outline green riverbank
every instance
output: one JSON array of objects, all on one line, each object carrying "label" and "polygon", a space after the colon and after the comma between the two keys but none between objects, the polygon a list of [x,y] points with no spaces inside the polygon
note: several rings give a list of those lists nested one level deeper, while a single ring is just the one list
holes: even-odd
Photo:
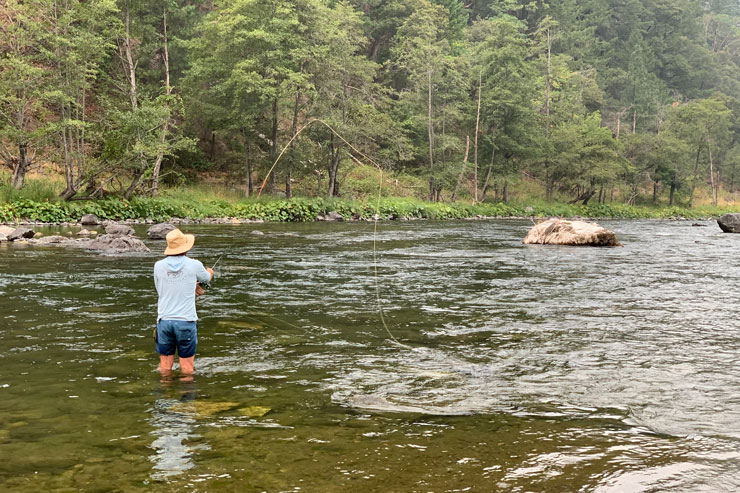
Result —
[{"label": "green riverbank", "polygon": [[330,212],[337,212],[346,219],[367,220],[378,214],[380,219],[456,219],[486,217],[575,217],[629,219],[697,219],[715,218],[725,213],[738,211],[738,207],[719,207],[703,206],[694,208],[629,206],[624,204],[605,204],[581,205],[537,202],[527,203],[436,203],[407,198],[383,198],[379,200],[358,201],[342,199],[309,198],[245,200],[216,199],[184,200],[169,198],[135,198],[129,201],[118,199],[72,202],[35,201],[24,199],[0,203],[0,223],[15,223],[27,221],[49,223],[77,222],[83,214],[95,214],[102,220],[140,220],[163,221],[176,218],[204,221],[221,218],[232,218],[282,222],[313,221]]}]

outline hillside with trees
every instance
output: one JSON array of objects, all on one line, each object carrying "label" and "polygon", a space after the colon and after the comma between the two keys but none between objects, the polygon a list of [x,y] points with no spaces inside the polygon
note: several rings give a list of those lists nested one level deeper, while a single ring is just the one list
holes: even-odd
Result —
[{"label": "hillside with trees", "polygon": [[10,173],[11,186],[21,189],[29,173],[43,166],[64,176],[63,200],[116,196],[157,196],[162,185],[176,186],[207,171],[217,172],[248,195],[255,195],[266,178],[265,192],[292,197],[295,183],[312,183],[301,192],[330,197],[341,196],[347,171],[361,164],[416,178],[425,185],[416,194],[431,201],[453,201],[463,196],[474,201],[506,201],[511,184],[527,179],[549,200],[556,196],[581,203],[617,201],[692,205],[700,189],[717,205],[723,192],[735,192],[740,180],[740,4],[735,0],[350,0],[6,0],[0,3],[0,162]]}]

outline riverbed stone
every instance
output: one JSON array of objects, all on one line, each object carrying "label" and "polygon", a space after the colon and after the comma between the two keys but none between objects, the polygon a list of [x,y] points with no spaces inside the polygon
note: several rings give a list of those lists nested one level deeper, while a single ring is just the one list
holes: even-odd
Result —
[{"label": "riverbed stone", "polygon": [[13,227],[4,225],[0,225],[0,234],[2,234],[6,236],[10,235],[16,228],[17,227]]},{"label": "riverbed stone", "polygon": [[86,249],[101,251],[107,253],[144,252],[150,252],[149,248],[140,240],[131,236],[125,235],[109,234],[105,234],[97,237],[86,245]]},{"label": "riverbed stone", "polygon": [[75,240],[64,236],[58,235],[45,236],[47,237],[40,238],[33,243],[39,245],[45,246],[52,245],[65,245],[76,242]]},{"label": "riverbed stone", "polygon": [[0,233],[0,242],[8,242],[7,235]]},{"label": "riverbed stone", "polygon": [[160,223],[150,227],[147,231],[147,234],[150,239],[159,240],[166,239],[166,235],[177,227],[170,223]]},{"label": "riverbed stone", "polygon": [[80,220],[80,224],[83,225],[100,225],[101,223],[100,219],[94,214],[87,214],[82,216]]},{"label": "riverbed stone", "polygon": [[135,232],[133,228],[124,224],[120,224],[114,223],[112,224],[107,224],[105,227],[105,231],[106,235],[132,236],[134,236]]},{"label": "riverbed stone", "polygon": [[324,221],[331,222],[340,222],[344,221],[344,217],[342,215],[335,211],[329,211],[324,217]]},{"label": "riverbed stone", "polygon": [[717,222],[722,231],[728,233],[740,233],[740,213],[729,213],[721,216],[717,219]]},{"label": "riverbed stone", "polygon": [[524,244],[538,244],[584,246],[620,246],[615,233],[606,229],[595,223],[583,221],[572,221],[553,218],[535,225],[528,233],[523,241]]},{"label": "riverbed stone", "polygon": [[9,241],[16,241],[25,238],[33,238],[35,233],[32,228],[21,227],[17,228],[7,236]]},{"label": "riverbed stone", "polygon": [[88,229],[84,228],[77,233],[78,236],[88,236],[92,234]]}]

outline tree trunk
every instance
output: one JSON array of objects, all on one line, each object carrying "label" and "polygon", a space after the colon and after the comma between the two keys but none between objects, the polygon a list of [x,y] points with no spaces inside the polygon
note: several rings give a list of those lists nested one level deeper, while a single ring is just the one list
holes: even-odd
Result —
[{"label": "tree trunk", "polygon": [[[160,149],[157,154],[152,175],[152,186],[151,193],[154,198],[158,195],[159,181],[161,166],[164,157],[163,150],[166,139],[169,123],[169,115],[166,120],[162,123],[162,127],[160,137]],[[165,75],[165,89],[167,97],[171,95],[169,63],[168,44],[167,21],[167,10],[163,10],[163,55]]]},{"label": "tree trunk", "polygon": [[549,139],[550,131],[550,108],[551,86],[551,58],[552,40],[550,28],[548,26],[547,33],[547,72],[545,82],[545,105],[546,127],[546,135]]},{"label": "tree trunk", "polygon": [[341,159],[341,154],[343,147],[343,143],[341,140],[335,145],[335,136],[332,131],[329,148],[331,158],[328,169],[328,183],[327,196],[332,197],[337,196],[339,192],[338,170]]},{"label": "tree trunk", "polygon": [[675,180],[672,180],[670,186],[669,202],[669,206],[673,206],[674,205],[674,201],[676,188],[676,184]]},{"label": "tree trunk", "polygon": [[711,146],[708,142],[707,148],[708,146],[708,154],[710,166],[710,180],[712,192],[712,197],[713,205],[717,207],[718,197],[717,189],[718,187],[718,183],[715,183],[713,165]]},{"label": "tree trunk", "polygon": [[428,130],[429,154],[430,177],[429,178],[429,196],[431,201],[433,201],[435,196],[435,184],[433,172],[434,172],[434,165],[433,148],[434,144],[433,127],[433,123],[432,119],[433,115],[432,108],[432,71],[430,68],[428,71],[428,120],[427,124]]},{"label": "tree trunk", "polygon": [[481,202],[485,199],[486,194],[489,187],[490,178],[494,162],[495,152],[495,146],[492,146],[492,151],[491,158],[486,176],[483,186],[481,196]]},{"label": "tree trunk", "polygon": [[[295,147],[296,141],[293,140],[290,151],[291,153],[290,159],[286,159],[285,195],[288,199],[292,197],[292,186],[291,182],[292,176],[292,162],[295,157]],[[291,139],[294,139],[298,131],[298,122],[300,99],[301,93],[297,92],[295,97]]]},{"label": "tree trunk", "polygon": [[245,160],[246,178],[245,197],[249,197],[253,191],[252,172],[252,168],[250,158],[250,146],[245,136]]},{"label": "tree trunk", "polygon": [[659,181],[657,180],[655,180],[653,186],[653,204],[655,205],[657,204],[658,196],[658,189]]},{"label": "tree trunk", "polygon": [[480,116],[481,100],[482,78],[482,70],[479,70],[479,82],[478,91],[476,120],[474,140],[474,202],[478,202],[478,142],[479,126]]},{"label": "tree trunk", "polygon": [[[273,101],[272,109],[273,115],[271,142],[271,159],[270,166],[272,166],[277,158],[278,154],[278,113],[279,111],[278,100],[276,97]],[[275,174],[273,172],[269,178],[268,192],[271,194],[275,194],[276,184]]]},{"label": "tree trunk", "polygon": [[699,162],[700,155],[701,149],[701,145],[697,150],[694,172],[690,191],[690,195],[688,207],[691,208],[693,207],[693,200],[696,182],[698,176]]},{"label": "tree trunk", "polygon": [[506,180],[504,180],[503,188],[502,193],[502,199],[504,203],[508,202],[508,181]]},{"label": "tree trunk", "polygon": [[14,169],[12,180],[12,186],[18,190],[22,188],[24,184],[25,176],[28,167],[27,154],[27,143],[22,142],[18,144],[19,152],[18,162]]},{"label": "tree trunk", "polygon": [[633,118],[632,133],[633,135],[636,131],[636,110],[637,109],[633,110]]},{"label": "tree trunk", "polygon": [[124,199],[129,200],[134,193],[143,175],[144,171],[142,170],[136,170],[133,178],[128,188],[124,194]]},{"label": "tree trunk", "polygon": [[133,51],[132,40],[130,36],[130,14],[128,6],[126,2],[125,15],[125,28],[124,49],[127,65],[126,67],[130,85],[129,90],[130,101],[134,110],[138,108],[137,86],[135,70],[136,66],[133,60]]}]

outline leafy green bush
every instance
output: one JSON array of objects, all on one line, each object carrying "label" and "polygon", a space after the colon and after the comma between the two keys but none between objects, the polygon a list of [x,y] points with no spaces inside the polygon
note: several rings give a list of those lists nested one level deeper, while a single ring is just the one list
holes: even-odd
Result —
[{"label": "leafy green bush", "polygon": [[623,204],[593,204],[588,206],[569,204],[547,203],[534,203],[530,205],[519,203],[483,203],[474,205],[463,203],[430,203],[411,198],[390,197],[365,201],[356,201],[334,198],[309,198],[248,200],[232,201],[225,198],[211,198],[199,201],[167,197],[163,198],[136,198],[130,201],[119,199],[71,202],[51,201],[33,201],[26,198],[0,203],[0,222],[13,222],[25,219],[42,222],[77,222],[83,214],[95,214],[101,219],[119,220],[138,219],[150,219],[156,221],[165,221],[175,217],[198,219],[213,217],[233,217],[288,222],[313,221],[320,215],[335,211],[347,218],[368,219],[377,214],[384,219],[415,218],[442,219],[456,219],[479,216],[494,217],[582,217],[632,219],[649,218],[680,218],[693,219],[715,217],[731,211],[727,208],[705,207],[694,209],[672,208],[654,208],[643,206],[630,206]]}]

